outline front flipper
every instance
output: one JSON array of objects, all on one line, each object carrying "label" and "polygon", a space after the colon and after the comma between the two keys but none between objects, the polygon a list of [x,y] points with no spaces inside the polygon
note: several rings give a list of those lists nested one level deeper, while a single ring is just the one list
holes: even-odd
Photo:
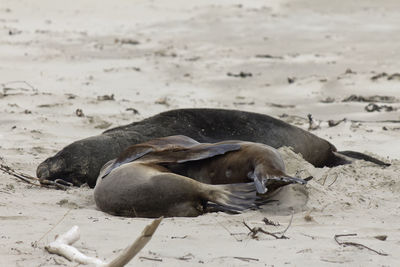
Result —
[{"label": "front flipper", "polygon": [[285,176],[276,177],[272,176],[273,177],[268,177],[266,182],[266,186],[270,192],[274,191],[279,188],[290,184],[299,184],[304,185],[308,183],[306,182],[310,180],[314,177],[310,176],[304,179],[299,178],[295,177]]},{"label": "front flipper", "polygon": [[116,159],[112,165],[108,167],[104,173],[105,174],[101,174],[101,178],[103,178],[109,174],[112,170],[117,168],[122,165],[136,160],[153,151],[154,151],[154,147],[143,146],[139,146],[134,148],[132,147],[129,149],[125,151]]},{"label": "front flipper", "polygon": [[121,153],[111,166],[106,169],[103,174],[99,175],[103,178],[109,174],[112,170],[124,164],[135,161],[141,158],[145,155],[152,152],[156,151],[160,151],[174,149],[182,149],[189,148],[193,146],[200,144],[193,139],[186,136],[180,135],[174,135],[176,136],[171,136],[154,139],[141,144],[137,144],[129,147]]},{"label": "front flipper", "polygon": [[153,163],[157,164],[162,163],[184,163],[190,161],[195,161],[210,158],[227,153],[227,152],[239,150],[241,147],[239,143],[235,143],[231,142],[227,143],[221,142],[222,143],[208,144],[201,144],[186,148],[174,148],[166,149],[159,151],[154,151],[143,156],[139,161],[145,163]]},{"label": "front flipper", "polygon": [[308,183],[306,182],[310,180],[314,177],[310,176],[304,179],[289,176],[285,174],[280,175],[276,175],[262,174],[254,172],[249,175],[249,178],[253,180],[256,187],[257,193],[261,194],[265,194],[265,193],[274,191],[280,187],[290,184],[301,184],[303,185]]},{"label": "front flipper", "polygon": [[[194,139],[188,140],[184,139],[182,143],[182,136],[170,136],[172,137],[161,138],[149,141],[145,143],[132,146],[123,152],[119,156],[110,167],[109,166],[100,177],[103,178],[109,174],[114,169],[124,164],[134,161],[142,163],[162,164],[163,163],[184,163],[190,161],[194,161],[201,160],[224,154],[231,151],[239,150],[241,147],[239,143],[233,141],[229,141],[212,144],[207,143],[203,144],[197,143]],[[170,141],[172,142],[165,142],[165,140]]]}]

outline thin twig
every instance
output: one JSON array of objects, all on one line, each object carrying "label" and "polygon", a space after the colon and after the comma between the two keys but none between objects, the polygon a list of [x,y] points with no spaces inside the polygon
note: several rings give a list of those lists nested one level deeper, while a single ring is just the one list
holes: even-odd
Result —
[{"label": "thin twig", "polygon": [[273,234],[281,234],[283,237],[284,235],[287,231],[291,225],[293,220],[294,214],[294,210],[292,209],[291,219],[290,220],[288,225],[285,230],[284,230],[280,232],[276,232]]},{"label": "thin twig", "polygon": [[171,239],[183,239],[187,238],[187,235],[183,236],[172,236]]},{"label": "thin twig", "polygon": [[328,177],[328,174],[325,174],[325,175],[322,185],[325,186],[326,181]]},{"label": "thin twig", "polygon": [[18,173],[13,169],[10,167],[3,164],[0,164],[0,170],[1,170],[6,173],[21,180],[26,183],[37,186],[41,186],[40,184],[34,183],[30,180],[29,179],[31,178],[28,178],[24,175],[22,175]]},{"label": "thin twig", "polygon": [[388,256],[389,254],[381,252],[378,251],[364,245],[359,243],[351,242],[342,242],[338,240],[339,237],[350,236],[357,236],[357,234],[337,234],[339,235],[335,235],[334,238],[337,243],[337,244],[345,246],[355,246],[361,249],[362,248],[364,248],[374,252],[378,254],[379,255],[384,256]]},{"label": "thin twig", "polygon": [[0,190],[1,193],[11,194],[12,193],[2,190]]},{"label": "thin twig", "polygon": [[[34,91],[37,89],[35,88],[29,83],[25,81],[21,80],[22,81],[11,81],[4,83],[1,84],[4,89],[7,85],[12,84],[19,83],[23,83],[29,87]],[[23,89],[25,89],[24,87]]]},{"label": "thin twig", "polygon": [[[400,123],[400,120],[367,120],[369,121],[363,120],[357,120],[345,119],[348,121],[355,123]],[[303,120],[307,122],[309,122],[309,119],[301,116],[295,115],[289,115],[291,116],[286,116],[288,117],[297,118]],[[280,117],[283,118],[285,117]]]},{"label": "thin twig", "polygon": [[328,188],[334,184],[337,180],[339,175],[337,173],[336,176],[333,182],[327,186]]},{"label": "thin twig", "polygon": [[[45,187],[47,188],[51,188],[48,186],[53,186],[57,189],[64,190],[64,191],[68,189],[72,184],[62,180],[58,179],[54,180],[56,181],[52,181],[45,179],[39,179],[40,183],[40,185]],[[64,185],[67,184],[69,185]],[[60,182],[61,181],[63,182]]]},{"label": "thin twig", "polygon": [[48,234],[58,225],[60,224],[69,213],[72,209],[69,209],[57,223],[52,227],[38,240],[32,243],[32,247],[36,248],[38,243]]},{"label": "thin twig", "polygon": [[219,225],[225,229],[237,242],[241,242],[243,240],[238,239],[226,226],[221,223],[216,219],[215,219]]},{"label": "thin twig", "polygon": [[8,168],[14,172],[15,173],[24,177],[28,179],[35,180],[39,180],[39,178],[32,176],[31,175],[20,172],[14,169],[10,169],[12,168],[3,164],[2,165],[3,167]]},{"label": "thin twig", "polygon": [[175,257],[176,259],[186,261],[190,260],[194,258],[194,255],[190,253],[189,253],[185,255],[180,257]]},{"label": "thin twig", "polygon": [[[67,188],[73,185],[73,184],[68,182],[61,179],[56,179],[55,181],[51,181],[46,179],[41,179],[18,171],[4,164],[0,164],[0,170],[10,175],[19,179],[24,182],[34,186],[50,188],[49,186],[52,186],[58,189],[65,190],[69,189]],[[35,183],[38,181],[40,183]]]},{"label": "thin twig", "polygon": [[355,120],[349,120],[352,122],[367,123],[400,123],[400,120],[383,120],[371,121]]}]

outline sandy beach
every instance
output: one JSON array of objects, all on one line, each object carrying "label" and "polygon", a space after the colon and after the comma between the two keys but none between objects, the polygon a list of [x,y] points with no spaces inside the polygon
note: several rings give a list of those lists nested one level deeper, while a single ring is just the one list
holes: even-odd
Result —
[{"label": "sandy beach", "polygon": [[[260,210],[235,215],[212,213],[194,218],[165,218],[152,240],[127,266],[398,266],[400,259],[400,18],[400,2],[395,0],[372,1],[364,0],[330,2],[317,0],[239,1],[226,0],[118,1],[0,0],[0,162],[17,170],[34,175],[38,164],[73,141],[98,134],[107,129],[140,120],[164,111],[177,108],[202,107],[237,109],[271,115],[304,129],[309,130],[308,113],[315,120],[312,133],[331,142],[340,150],[356,150],[391,163],[389,168],[362,161],[332,168],[316,168],[286,147],[279,149],[286,163],[289,174],[314,178],[305,186],[287,186],[273,197],[279,201],[266,205]],[[35,187],[2,172],[0,176],[0,266],[77,266],[62,257],[48,253],[43,247],[76,224],[80,227],[82,236],[75,246],[86,254],[109,260],[134,240],[151,219],[114,217],[96,209],[91,189],[85,186],[65,191]],[[291,223],[285,235],[289,239],[279,239],[260,233],[253,239],[243,221],[253,227],[260,227],[271,232],[283,230]],[[339,241],[357,242],[375,250],[338,244],[333,237],[342,234],[358,234],[339,238]],[[264,224],[264,217],[281,225],[275,226]]]}]

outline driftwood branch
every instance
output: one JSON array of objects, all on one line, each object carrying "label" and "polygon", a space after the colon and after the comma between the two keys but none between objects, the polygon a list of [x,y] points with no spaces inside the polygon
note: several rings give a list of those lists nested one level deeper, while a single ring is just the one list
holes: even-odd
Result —
[{"label": "driftwood branch", "polygon": [[357,236],[357,234],[337,234],[339,235],[335,235],[334,238],[337,243],[338,244],[344,246],[354,246],[359,248],[362,249],[364,248],[374,252],[378,254],[379,255],[384,256],[388,256],[388,254],[386,253],[380,252],[364,245],[359,243],[343,241],[339,241],[338,239],[339,237],[352,236]]},{"label": "driftwood branch", "polygon": [[106,267],[118,267],[126,265],[132,258],[136,256],[139,251],[149,242],[159,225],[163,218],[164,217],[160,217],[160,218],[153,220],[153,222],[145,227],[141,235],[137,238],[133,244],[129,246],[119,255],[114,259],[108,262],[105,262],[97,258],[87,256],[82,253],[71,245],[75,242],[80,239],[80,235],[78,226],[74,226],[67,232],[57,237],[55,241],[50,243],[49,245],[44,248],[51,253],[57,254],[66,258],[71,261],[74,261],[80,264],[93,264],[97,266]]},{"label": "driftwood branch", "polygon": [[104,262],[96,258],[86,256],[71,245],[80,239],[80,235],[78,226],[73,226],[69,231],[63,234],[58,236],[54,242],[52,242],[47,246],[45,248],[48,252],[60,255],[71,261],[77,262],[81,264],[94,264],[98,266],[105,264]]}]

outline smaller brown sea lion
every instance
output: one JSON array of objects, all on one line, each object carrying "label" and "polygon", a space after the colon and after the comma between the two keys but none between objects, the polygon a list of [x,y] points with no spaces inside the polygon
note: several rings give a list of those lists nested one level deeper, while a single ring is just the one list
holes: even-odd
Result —
[{"label": "smaller brown sea lion", "polygon": [[230,211],[241,211],[255,206],[257,199],[256,191],[262,194],[272,191],[282,186],[292,183],[306,184],[305,180],[288,176],[284,171],[284,163],[277,151],[271,147],[263,144],[237,141],[227,141],[211,144],[206,143],[202,144],[186,136],[173,136],[151,140],[145,143],[132,146],[125,151],[116,159],[107,163],[101,170],[95,189],[94,195],[97,206],[102,210],[115,215],[147,217],[170,216],[197,216],[204,212],[208,202],[214,202],[221,210]]},{"label": "smaller brown sea lion", "polygon": [[206,209],[206,205],[208,201],[212,202],[218,205],[221,210],[235,212],[241,211],[253,207],[256,199],[254,184],[211,185],[198,182],[192,179],[172,173],[160,166],[152,164],[147,164],[132,162],[123,165],[113,170],[107,177],[98,180],[94,191],[94,195],[96,204],[100,210],[114,215],[134,217],[150,217],[150,218],[162,216],[169,217],[177,216],[182,217],[192,217],[200,215],[204,213]]}]

